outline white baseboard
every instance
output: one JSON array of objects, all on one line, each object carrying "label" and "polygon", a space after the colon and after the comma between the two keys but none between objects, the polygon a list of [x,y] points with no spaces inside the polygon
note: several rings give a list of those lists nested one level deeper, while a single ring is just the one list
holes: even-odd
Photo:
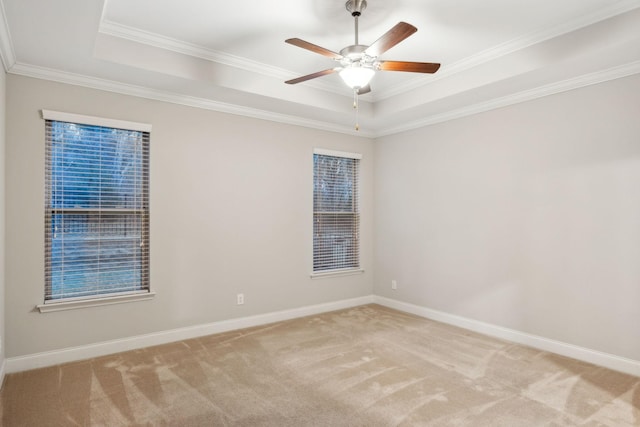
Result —
[{"label": "white baseboard", "polygon": [[373,303],[491,336],[580,360],[636,376],[640,376],[640,361],[625,358],[522,332],[396,300],[374,295],[309,306],[205,324],[80,346],[4,359],[0,365],[0,382],[4,379],[5,374],[49,366],[162,344],[261,325]]},{"label": "white baseboard", "polygon": [[479,321],[392,299],[379,296],[373,296],[374,302],[384,306],[469,330],[546,351],[562,355],[625,373],[640,377],[640,361],[629,359],[606,353],[558,341]]},{"label": "white baseboard", "polygon": [[3,359],[2,360],[0,364],[0,389],[3,387],[5,375],[6,361],[7,360]]},{"label": "white baseboard", "polygon": [[256,326],[337,310],[373,303],[373,296],[361,297],[263,314],[164,331],[75,347],[15,357],[7,358],[2,367],[2,374],[11,373],[97,357],[120,352],[126,351],[224,332]]}]

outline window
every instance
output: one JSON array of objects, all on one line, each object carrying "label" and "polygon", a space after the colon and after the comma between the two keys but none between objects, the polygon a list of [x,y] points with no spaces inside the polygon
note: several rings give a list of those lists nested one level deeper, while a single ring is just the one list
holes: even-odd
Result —
[{"label": "window", "polygon": [[150,126],[49,111],[44,111],[46,134],[45,268],[45,304],[129,295],[139,293],[149,293],[149,138]]},{"label": "window", "polygon": [[359,166],[361,155],[316,149],[314,153],[313,246],[313,273],[320,273],[360,270],[359,251]]}]

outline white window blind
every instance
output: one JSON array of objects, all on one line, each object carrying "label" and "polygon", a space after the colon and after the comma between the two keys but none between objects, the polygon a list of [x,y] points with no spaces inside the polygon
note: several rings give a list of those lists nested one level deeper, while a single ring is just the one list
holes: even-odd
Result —
[{"label": "white window blind", "polygon": [[360,265],[359,254],[359,223],[360,219],[359,204],[359,174],[360,154],[335,152],[316,149],[314,153],[314,195],[313,208],[314,212],[313,241],[313,272],[317,273],[339,270],[359,269]]},{"label": "white window blind", "polygon": [[[66,301],[72,299],[87,299],[149,291],[149,132],[97,125],[88,120],[83,123],[49,119],[56,114],[44,112],[46,124],[45,279],[45,303]],[[82,116],[68,115],[74,119]]]}]

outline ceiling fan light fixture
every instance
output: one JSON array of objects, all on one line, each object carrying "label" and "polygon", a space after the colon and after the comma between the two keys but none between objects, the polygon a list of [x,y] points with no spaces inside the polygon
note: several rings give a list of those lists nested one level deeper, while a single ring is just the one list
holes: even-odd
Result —
[{"label": "ceiling fan light fixture", "polygon": [[351,66],[343,68],[339,73],[339,74],[342,79],[350,88],[354,89],[358,89],[367,86],[373,77],[375,73],[374,69],[368,67],[356,66]]}]

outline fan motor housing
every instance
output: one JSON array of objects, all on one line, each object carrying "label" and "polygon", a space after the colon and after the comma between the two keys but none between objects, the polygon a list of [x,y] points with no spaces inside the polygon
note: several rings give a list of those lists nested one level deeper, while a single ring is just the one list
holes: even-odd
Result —
[{"label": "fan motor housing", "polygon": [[351,45],[344,48],[339,52],[341,56],[352,58],[359,58],[363,56],[364,52],[369,46],[357,44],[358,45]]}]

